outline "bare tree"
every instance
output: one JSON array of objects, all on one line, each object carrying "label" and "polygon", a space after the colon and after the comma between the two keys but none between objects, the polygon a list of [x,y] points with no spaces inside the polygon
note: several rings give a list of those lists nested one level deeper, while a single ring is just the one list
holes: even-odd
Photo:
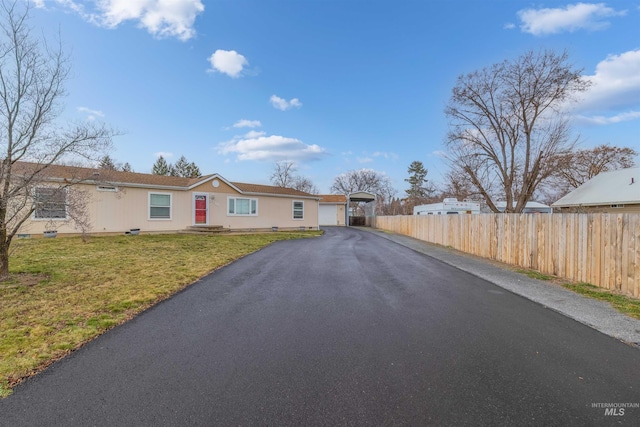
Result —
[{"label": "bare tree", "polygon": [[272,184],[277,187],[292,188],[293,185],[297,176],[297,169],[294,161],[279,161],[275,163],[273,172],[270,178]]},{"label": "bare tree", "polygon": [[275,163],[273,172],[270,178],[271,182],[274,186],[294,189],[312,194],[319,194],[319,190],[317,188],[309,178],[298,175],[296,166],[294,161],[279,161]]},{"label": "bare tree", "polygon": [[628,147],[619,147],[603,144],[590,149],[575,150],[558,156],[555,162],[556,167],[552,175],[541,186],[536,197],[545,203],[551,204],[600,173],[610,171],[627,168],[635,166],[634,157],[638,155],[637,151]]},{"label": "bare tree", "polygon": [[452,197],[461,200],[466,200],[470,199],[475,200],[481,200],[482,196],[472,184],[469,178],[464,171],[458,168],[451,168],[445,175],[444,180],[444,184],[440,195],[437,199],[442,200],[445,198]]},{"label": "bare tree", "polygon": [[370,169],[362,169],[358,170],[352,170],[335,177],[332,185],[330,189],[332,193],[341,194],[348,194],[356,192],[368,192],[377,195],[377,206],[379,211],[384,211],[384,207],[392,202],[396,192],[392,185],[390,178],[386,174]]},{"label": "bare tree", "polygon": [[551,51],[529,52],[512,61],[506,61],[478,71],[459,77],[445,112],[451,124],[446,144],[449,150],[449,159],[453,165],[462,169],[493,212],[498,212],[495,202],[502,200],[506,201],[506,212],[521,212],[540,184],[554,172],[557,157],[571,150],[575,142],[571,140],[568,117],[564,112],[568,103],[573,100],[573,96],[588,89],[589,83],[581,77],[581,71],[572,69],[566,52],[559,55]]},{"label": "bare tree", "polygon": [[55,48],[51,48],[44,39],[34,37],[28,24],[30,6],[20,1],[0,1],[0,153],[0,279],[9,275],[9,250],[12,240],[25,221],[32,215],[56,215],[63,210],[70,213],[74,198],[68,196],[74,185],[90,177],[80,177],[55,184],[48,179],[47,172],[51,167],[64,162],[83,162],[94,164],[101,158],[109,147],[114,132],[104,126],[91,122],[60,124],[57,120],[62,110],[61,101],[65,94],[64,85],[69,75],[69,59],[64,54],[60,44]]},{"label": "bare tree", "polygon": [[301,191],[311,194],[319,194],[319,189],[313,183],[309,178],[305,177],[297,176],[294,181],[292,188]]},{"label": "bare tree", "polygon": [[634,157],[638,155],[637,151],[628,147],[619,147],[603,144],[590,149],[577,150],[560,156],[557,162],[558,166],[554,174],[554,177],[573,188],[577,188],[595,176],[603,172],[633,167],[635,164]]}]

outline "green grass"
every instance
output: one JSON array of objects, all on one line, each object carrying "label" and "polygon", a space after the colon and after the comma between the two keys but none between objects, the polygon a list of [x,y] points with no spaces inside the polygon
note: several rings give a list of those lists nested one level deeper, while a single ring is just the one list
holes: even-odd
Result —
[{"label": "green grass", "polygon": [[80,238],[34,239],[17,240],[13,243],[10,264],[11,278],[0,285],[0,397],[10,394],[12,386],[109,329],[127,320],[214,270],[276,241],[317,236],[322,232],[306,231],[223,236],[157,235],[95,237],[85,244]]},{"label": "green grass", "polygon": [[531,270],[516,270],[516,272],[527,275],[529,277],[533,279],[541,280],[545,281],[549,281],[554,279],[554,277],[549,275],[544,274],[537,271]]},{"label": "green grass", "polygon": [[564,287],[585,296],[610,303],[615,309],[622,313],[640,320],[640,300],[635,299],[625,296],[613,293],[605,289],[597,287],[591,284],[585,283],[577,283],[575,284],[563,284]]},{"label": "green grass", "polygon": [[532,270],[517,269],[516,272],[527,275],[529,277],[535,279],[553,282],[577,293],[585,296],[610,303],[614,309],[624,314],[635,318],[640,319],[640,300],[615,293],[588,283],[567,283],[562,279],[555,276],[548,275]]}]

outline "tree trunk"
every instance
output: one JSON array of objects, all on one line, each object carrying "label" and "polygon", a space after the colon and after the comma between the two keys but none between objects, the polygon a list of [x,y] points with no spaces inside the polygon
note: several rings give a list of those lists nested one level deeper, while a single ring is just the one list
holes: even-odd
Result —
[{"label": "tree trunk", "polygon": [[9,276],[9,245],[7,241],[3,238],[0,242],[0,281],[7,279]]}]

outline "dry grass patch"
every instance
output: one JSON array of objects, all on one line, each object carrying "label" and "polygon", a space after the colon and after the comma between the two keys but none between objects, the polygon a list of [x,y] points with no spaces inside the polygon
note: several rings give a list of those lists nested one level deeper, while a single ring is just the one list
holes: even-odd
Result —
[{"label": "dry grass patch", "polygon": [[592,284],[581,282],[567,282],[567,279],[541,273],[537,271],[533,270],[515,269],[514,271],[526,275],[531,278],[540,280],[549,281],[555,284],[587,297],[607,302],[615,309],[621,313],[640,320],[640,300],[638,299],[617,293],[604,288],[598,287]]},{"label": "dry grass patch", "polygon": [[582,282],[580,283],[573,283],[563,284],[564,287],[585,296],[610,303],[615,309],[622,313],[640,320],[640,300],[623,295],[618,294],[591,284]]},{"label": "dry grass patch", "polygon": [[212,271],[275,241],[316,236],[322,232],[282,232],[250,235],[200,236],[186,235],[154,235],[95,237],[85,244],[80,238],[18,240],[13,245],[14,251],[11,261],[12,277],[0,285],[0,397],[10,394],[10,387],[116,325],[125,321]]}]

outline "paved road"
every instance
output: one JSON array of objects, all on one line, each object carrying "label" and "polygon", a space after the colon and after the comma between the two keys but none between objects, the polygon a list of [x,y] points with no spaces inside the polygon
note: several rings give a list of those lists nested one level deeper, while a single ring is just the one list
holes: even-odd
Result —
[{"label": "paved road", "polygon": [[220,270],[121,327],[116,328],[15,389],[14,394],[0,402],[0,425],[14,426],[59,425],[208,425],[298,425],[607,425],[617,423],[639,425],[640,408],[625,408],[623,416],[605,415],[605,408],[593,408],[592,403],[640,403],[640,351],[477,277],[371,233],[345,228],[329,228],[322,238],[277,243]]}]

